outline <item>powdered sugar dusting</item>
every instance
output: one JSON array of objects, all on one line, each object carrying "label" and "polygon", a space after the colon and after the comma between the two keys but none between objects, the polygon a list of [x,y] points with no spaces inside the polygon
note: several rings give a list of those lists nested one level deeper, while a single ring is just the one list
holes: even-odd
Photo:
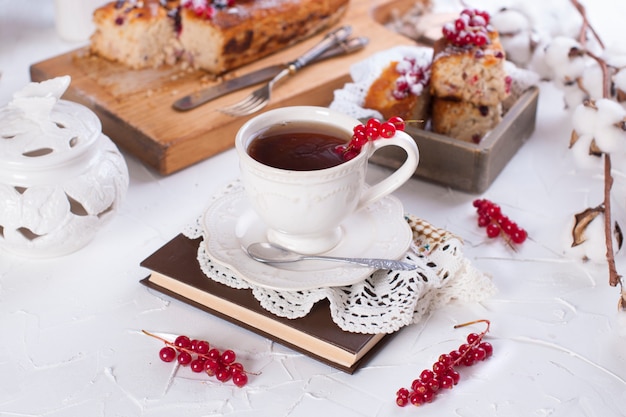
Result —
[{"label": "powdered sugar dusting", "polygon": [[373,82],[381,75],[384,69],[388,67],[391,62],[398,62],[398,72],[404,72],[400,79],[407,82],[407,86],[412,94],[420,94],[427,83],[427,80],[419,80],[410,73],[416,68],[428,68],[428,74],[433,52],[432,48],[413,46],[399,46],[374,54],[369,58],[353,65],[349,71],[353,82],[345,85],[343,89],[334,91],[334,99],[329,108],[333,109],[357,118],[366,118],[373,117],[382,118],[381,114],[375,110],[362,108],[368,91]]}]

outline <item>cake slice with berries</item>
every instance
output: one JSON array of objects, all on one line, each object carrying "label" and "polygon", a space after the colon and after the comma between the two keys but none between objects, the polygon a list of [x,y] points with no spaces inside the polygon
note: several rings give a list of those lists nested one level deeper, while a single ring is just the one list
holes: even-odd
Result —
[{"label": "cake slice with berries", "polygon": [[431,73],[431,92],[433,96],[432,125],[435,132],[460,139],[477,142],[501,120],[502,103],[509,95],[511,80],[505,70],[505,52],[500,42],[498,33],[490,26],[488,13],[466,8],[455,21],[444,25],[442,38],[435,43]]},{"label": "cake slice with berries", "polygon": [[143,1],[118,0],[106,4],[94,11],[93,19],[96,29],[91,38],[91,51],[96,54],[109,60],[121,62],[133,69],[157,67],[167,63],[175,63],[177,52],[181,49],[175,35],[176,29],[178,1],[143,0]]},{"label": "cake slice with berries", "polygon": [[118,0],[105,4],[94,12],[95,31],[91,38],[91,51],[107,59],[117,61],[135,69],[171,64],[179,60],[190,63],[192,67],[219,74],[259,59],[311,36],[336,23],[346,11],[350,0],[134,0]]},{"label": "cake slice with berries", "polygon": [[184,2],[181,11],[182,30],[180,34],[180,41],[184,48],[187,59],[197,68],[201,68],[213,73],[221,73],[248,63],[285,48],[313,35],[337,22],[347,9],[349,0],[276,0],[268,1],[238,0],[232,7],[218,8],[208,5],[210,12],[203,13],[198,1]]},{"label": "cake slice with berries", "polygon": [[405,56],[401,61],[392,61],[389,65],[371,85],[364,99],[363,107],[379,111],[387,119],[397,116],[405,120],[414,121],[414,125],[423,128],[430,115],[430,93],[428,88],[430,79],[430,60],[422,59],[418,56]]},{"label": "cake slice with berries", "polygon": [[445,99],[434,97],[432,104],[432,116],[431,121],[432,131],[457,139],[469,142],[477,143],[502,120],[502,108],[500,104],[491,106],[485,105],[477,105],[470,102]]}]

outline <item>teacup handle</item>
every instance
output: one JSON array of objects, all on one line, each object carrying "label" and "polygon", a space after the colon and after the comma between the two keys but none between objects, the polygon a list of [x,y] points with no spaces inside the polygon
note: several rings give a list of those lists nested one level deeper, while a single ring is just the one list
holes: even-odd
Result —
[{"label": "teacup handle", "polygon": [[395,135],[391,138],[381,138],[372,142],[368,147],[368,159],[380,148],[388,146],[397,146],[403,148],[407,154],[407,157],[403,164],[387,177],[364,191],[357,206],[357,210],[367,206],[372,203],[391,193],[397,189],[413,176],[418,165],[419,161],[419,151],[414,139],[403,131],[397,131]]}]

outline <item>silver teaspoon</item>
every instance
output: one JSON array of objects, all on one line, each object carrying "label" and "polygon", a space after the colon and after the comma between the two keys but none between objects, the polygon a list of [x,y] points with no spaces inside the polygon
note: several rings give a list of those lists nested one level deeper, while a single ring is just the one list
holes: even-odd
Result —
[{"label": "silver teaspoon", "polygon": [[297,253],[285,248],[265,242],[251,243],[246,249],[250,257],[257,261],[265,263],[287,263],[296,262],[304,260],[323,260],[349,263],[378,269],[389,270],[412,270],[416,269],[416,265],[405,262],[389,259],[367,258],[354,258],[314,255],[308,255]]}]

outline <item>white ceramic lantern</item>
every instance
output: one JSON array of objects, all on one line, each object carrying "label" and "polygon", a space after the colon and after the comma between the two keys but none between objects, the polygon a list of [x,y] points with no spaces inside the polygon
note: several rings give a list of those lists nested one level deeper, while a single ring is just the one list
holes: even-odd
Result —
[{"label": "white ceramic lantern", "polygon": [[94,113],[84,106],[60,98],[70,84],[70,76],[63,76],[39,83],[32,83],[14,94],[11,102],[0,110],[0,248],[27,257],[48,257],[64,255],[80,249],[92,240],[97,231],[116,213],[128,187],[128,170],[122,155],[109,138],[102,134],[100,121]]}]

